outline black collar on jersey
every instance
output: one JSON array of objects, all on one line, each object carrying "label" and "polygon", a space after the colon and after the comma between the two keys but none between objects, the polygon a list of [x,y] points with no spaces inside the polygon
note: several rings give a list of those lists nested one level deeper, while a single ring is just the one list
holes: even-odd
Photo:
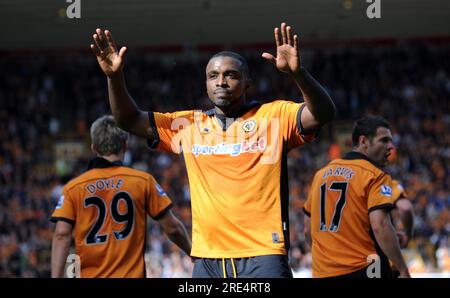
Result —
[{"label": "black collar on jersey", "polygon": [[361,153],[354,151],[350,151],[344,155],[343,159],[348,160],[363,159],[369,162],[381,170],[384,171],[382,168],[365,155]]},{"label": "black collar on jersey", "polygon": [[96,157],[89,162],[88,168],[89,170],[95,168],[106,168],[118,166],[123,166],[123,165],[122,161],[118,160],[113,162],[111,162],[101,157]]},{"label": "black collar on jersey", "polygon": [[227,115],[219,114],[216,113],[214,108],[207,111],[204,113],[208,116],[216,116],[222,126],[223,130],[227,130],[226,123],[226,119],[229,118],[235,119],[240,117],[255,107],[262,105],[257,101],[253,100],[255,101],[248,102],[247,104],[247,102],[235,113]]}]

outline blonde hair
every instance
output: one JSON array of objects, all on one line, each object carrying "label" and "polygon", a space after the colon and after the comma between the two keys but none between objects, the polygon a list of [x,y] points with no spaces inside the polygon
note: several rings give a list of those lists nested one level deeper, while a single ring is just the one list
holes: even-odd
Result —
[{"label": "blonde hair", "polygon": [[129,135],[127,132],[119,128],[113,116],[111,115],[105,115],[95,120],[91,126],[90,130],[91,140],[93,147],[99,155],[106,156],[114,154],[119,154],[126,147],[124,147]]}]

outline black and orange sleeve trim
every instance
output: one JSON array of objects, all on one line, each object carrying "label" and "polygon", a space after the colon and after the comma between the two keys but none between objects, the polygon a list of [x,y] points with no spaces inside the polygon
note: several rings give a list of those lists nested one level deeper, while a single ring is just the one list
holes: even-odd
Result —
[{"label": "black and orange sleeve trim", "polygon": [[304,207],[302,208],[304,213],[309,217],[311,217],[310,211],[309,213]]},{"label": "black and orange sleeve trim", "polygon": [[151,217],[155,220],[159,220],[165,216],[173,206],[173,204],[169,204],[166,208],[164,208],[161,212],[156,215],[157,216]]},{"label": "black and orange sleeve trim", "polygon": [[160,138],[157,129],[154,114],[153,112],[148,112],[149,121],[149,125],[152,131],[153,135],[153,143],[152,141],[151,143],[149,138],[147,138],[147,144],[150,148],[155,149],[158,145],[160,141]]},{"label": "black and orange sleeve trim", "polygon": [[387,204],[383,204],[371,207],[368,212],[369,213],[376,210],[385,209],[388,211],[392,210],[394,207],[394,205],[390,203],[385,203]]},{"label": "black and orange sleeve trim", "polygon": [[63,221],[73,225],[75,225],[75,221],[74,220],[63,217],[52,217],[51,216],[50,221],[56,223],[58,221]]}]

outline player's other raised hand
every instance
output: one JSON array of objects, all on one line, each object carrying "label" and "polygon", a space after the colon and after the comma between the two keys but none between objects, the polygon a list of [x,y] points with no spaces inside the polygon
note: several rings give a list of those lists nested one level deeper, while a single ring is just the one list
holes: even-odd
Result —
[{"label": "player's other raised hand", "polygon": [[124,63],[124,56],[128,48],[123,47],[118,51],[111,34],[108,30],[103,31],[97,27],[95,35],[94,33],[93,38],[94,43],[89,46],[95,55],[100,66],[106,76],[111,77],[113,76],[122,70]]},{"label": "player's other raised hand", "polygon": [[293,31],[291,27],[286,25],[286,23],[281,23],[281,40],[280,37],[280,30],[278,27],[274,28],[274,33],[276,48],[276,57],[269,53],[265,52],[261,56],[276,66],[279,71],[284,72],[289,74],[293,74],[298,73],[301,69],[301,65],[299,49],[299,39],[297,34],[293,34]]}]

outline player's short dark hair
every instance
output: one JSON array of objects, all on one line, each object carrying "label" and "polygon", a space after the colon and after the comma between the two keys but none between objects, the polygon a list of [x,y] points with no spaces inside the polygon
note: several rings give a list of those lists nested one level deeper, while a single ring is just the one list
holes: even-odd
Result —
[{"label": "player's short dark hair", "polygon": [[366,116],[361,118],[354,123],[352,134],[352,145],[355,147],[359,145],[359,136],[365,136],[371,139],[375,136],[376,132],[379,127],[384,127],[390,130],[390,126],[387,120],[380,116]]},{"label": "player's short dark hair", "polygon": [[90,131],[92,145],[99,155],[104,156],[115,154],[119,154],[124,149],[124,145],[128,138],[129,134],[125,131],[119,128],[113,116],[111,115],[105,115],[95,120],[91,126]]},{"label": "player's short dark hair", "polygon": [[241,61],[241,71],[247,75],[249,74],[249,69],[248,64],[245,58],[239,54],[235,52],[229,51],[221,51],[212,56],[209,61],[210,61],[215,58],[220,57],[229,57],[238,60],[240,63]]}]

